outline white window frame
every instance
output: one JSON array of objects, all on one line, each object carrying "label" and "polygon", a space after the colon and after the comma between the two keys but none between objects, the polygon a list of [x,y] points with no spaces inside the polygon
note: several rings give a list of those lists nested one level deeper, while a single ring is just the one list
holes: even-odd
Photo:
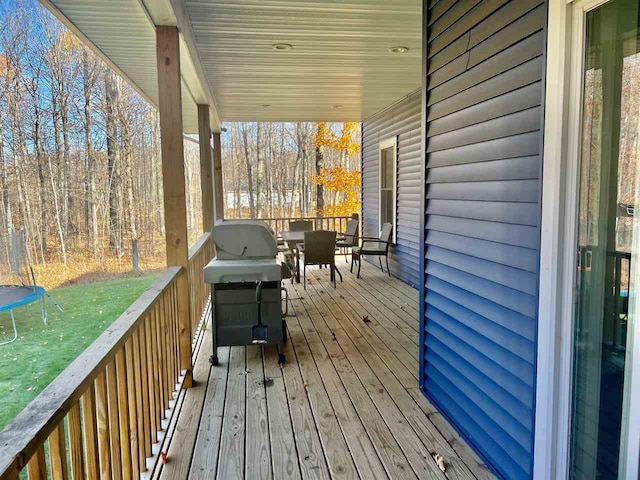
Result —
[{"label": "white window frame", "polygon": [[392,234],[392,243],[396,244],[397,238],[397,185],[398,141],[398,137],[395,136],[379,142],[378,169],[379,173],[378,194],[379,205],[378,212],[378,221],[379,229],[382,229],[382,151],[392,147],[393,150],[393,219],[392,223],[393,227]]},{"label": "white window frame", "polygon": [[[587,12],[611,0],[550,0],[548,10],[544,152],[541,235],[537,370],[534,458],[534,479],[567,479],[569,474],[573,371],[574,297],[575,293],[579,165],[582,108],[585,17]],[[620,454],[620,478],[638,478],[640,451],[640,367],[630,370],[629,392],[625,396],[626,417],[630,426],[623,430]],[[629,321],[628,336],[636,346],[640,346],[640,330]],[[640,348],[633,348],[628,354],[628,365],[640,365]],[[640,302],[630,301],[630,312],[640,312]]]}]

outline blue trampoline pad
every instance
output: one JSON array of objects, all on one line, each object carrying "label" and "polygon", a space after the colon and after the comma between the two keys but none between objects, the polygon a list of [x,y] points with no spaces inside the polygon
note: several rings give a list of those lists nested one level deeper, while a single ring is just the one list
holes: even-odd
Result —
[{"label": "blue trampoline pad", "polygon": [[44,288],[39,286],[21,286],[5,285],[0,287],[0,312],[9,311],[18,307],[23,306],[38,300],[46,293]]}]

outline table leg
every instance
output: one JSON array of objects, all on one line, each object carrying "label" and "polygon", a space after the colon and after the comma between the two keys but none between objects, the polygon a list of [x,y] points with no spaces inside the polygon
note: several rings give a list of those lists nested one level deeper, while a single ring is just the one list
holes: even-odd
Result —
[{"label": "table leg", "polygon": [[296,283],[300,284],[300,257],[299,250],[296,245],[295,251],[296,263]]}]

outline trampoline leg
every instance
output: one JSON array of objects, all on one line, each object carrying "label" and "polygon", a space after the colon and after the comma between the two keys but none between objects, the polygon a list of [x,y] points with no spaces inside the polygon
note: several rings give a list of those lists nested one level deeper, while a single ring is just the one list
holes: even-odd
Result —
[{"label": "trampoline leg", "polygon": [[40,301],[41,317],[44,325],[48,324],[47,323],[47,312],[44,298],[42,297],[41,296]]},{"label": "trampoline leg", "polygon": [[63,310],[61,307],[55,300],[52,296],[52,295],[47,292],[46,293],[46,294],[49,299],[60,312],[63,312]]},{"label": "trampoline leg", "polygon": [[4,342],[0,342],[0,346],[12,343],[16,340],[18,335],[17,333],[17,329],[14,316],[13,310],[10,310],[10,313],[14,335],[12,339]]}]

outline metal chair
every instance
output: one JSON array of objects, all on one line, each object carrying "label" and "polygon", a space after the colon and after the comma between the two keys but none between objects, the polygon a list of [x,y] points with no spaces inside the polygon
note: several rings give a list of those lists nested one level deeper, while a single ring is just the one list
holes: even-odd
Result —
[{"label": "metal chair", "polygon": [[347,253],[347,248],[352,248],[358,245],[358,235],[359,221],[356,219],[348,220],[347,225],[346,231],[342,239],[341,239],[336,242],[336,246],[345,257],[345,262],[348,262]]},{"label": "metal chair", "polygon": [[305,232],[314,230],[314,226],[312,221],[302,220],[294,221],[289,222],[289,231],[296,232]]},{"label": "metal chair", "polygon": [[379,238],[369,237],[363,237],[361,245],[352,248],[352,257],[350,270],[352,273],[354,261],[358,260],[358,267],[357,278],[360,278],[361,263],[363,255],[372,256],[378,256],[381,270],[384,273],[382,265],[381,257],[385,257],[388,276],[391,276],[388,263],[388,257],[389,247],[391,243],[391,239],[393,228],[392,224],[387,222],[383,224]]},{"label": "metal chair", "polygon": [[342,277],[335,265],[335,255],[336,235],[336,231],[327,231],[319,230],[317,231],[307,231],[304,235],[304,247],[301,249],[303,253],[303,271],[304,287],[306,290],[306,267],[309,265],[329,265],[330,269],[330,277],[335,289],[336,285],[335,273],[337,272],[342,282]]}]

